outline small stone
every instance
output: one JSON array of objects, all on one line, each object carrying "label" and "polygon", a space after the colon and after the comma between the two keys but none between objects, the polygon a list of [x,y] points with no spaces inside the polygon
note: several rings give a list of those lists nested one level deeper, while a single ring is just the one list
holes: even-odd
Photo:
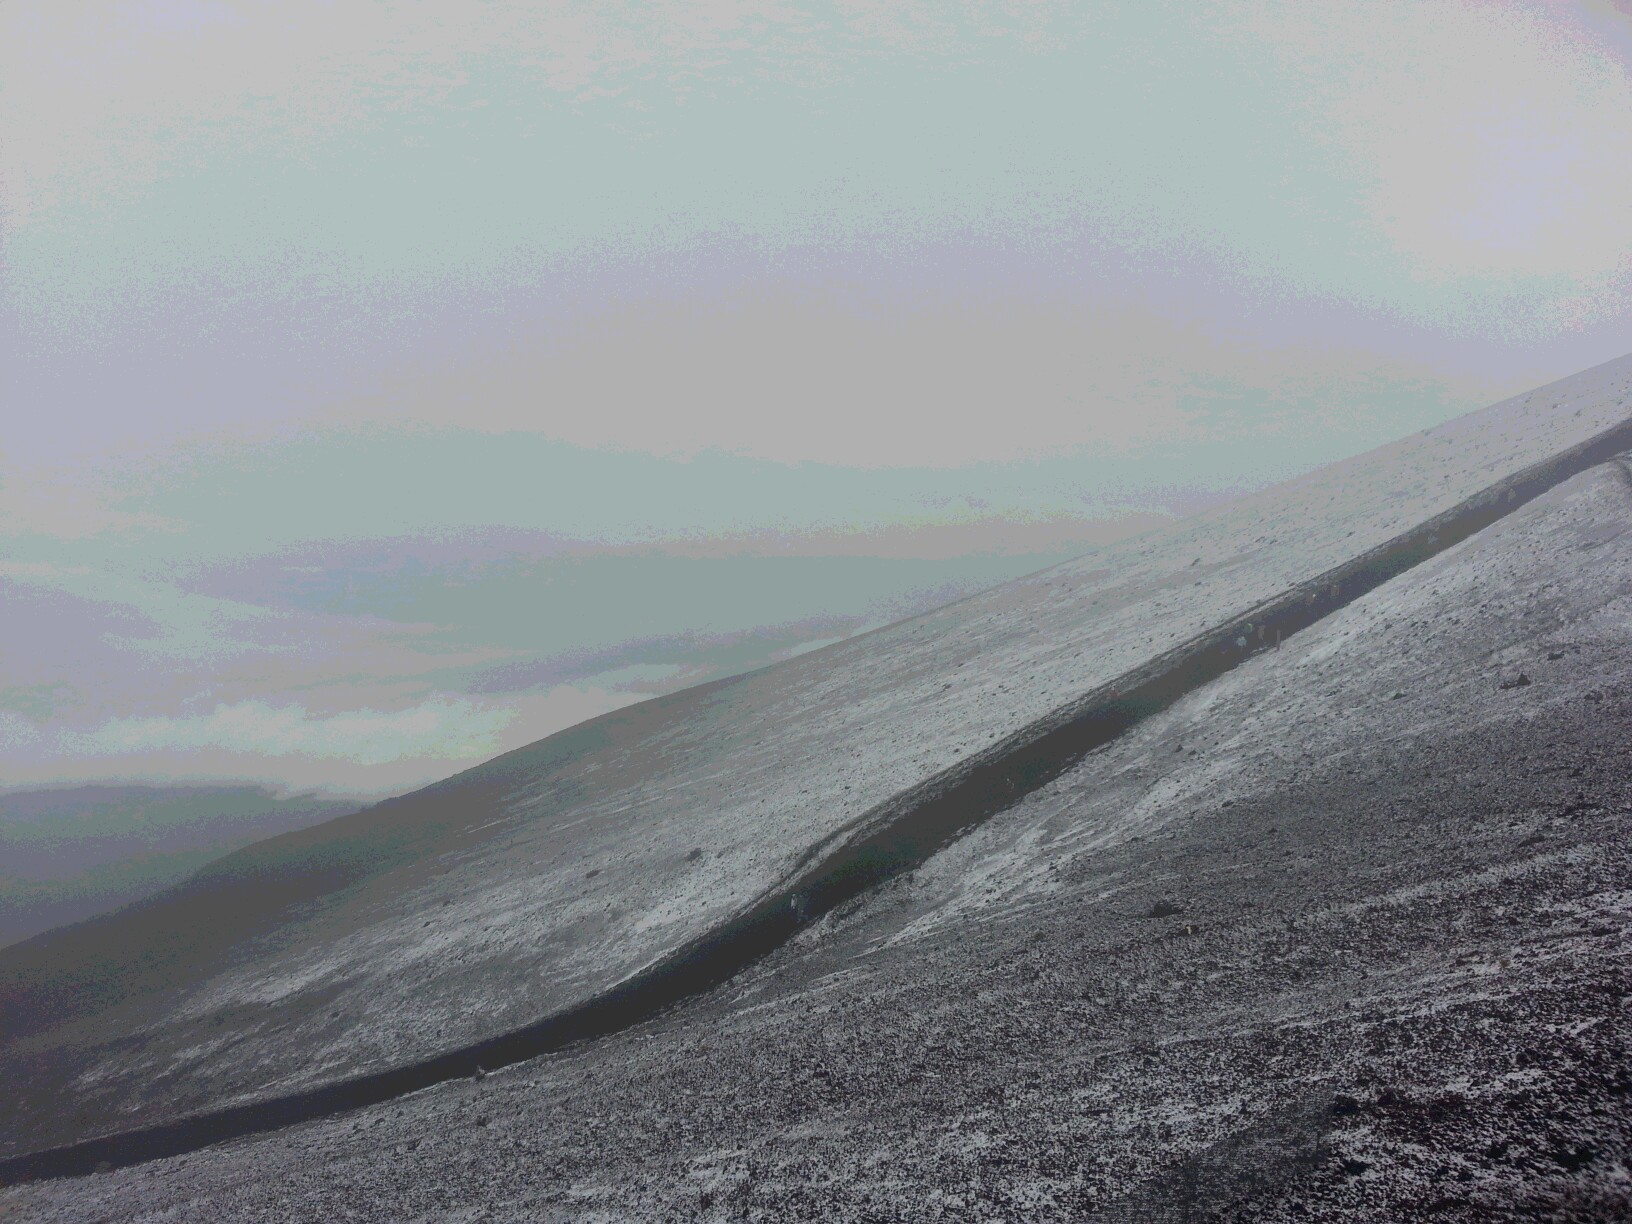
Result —
[{"label": "small stone", "polygon": [[1597,1149],[1591,1145],[1583,1144],[1571,1148],[1555,1150],[1552,1154],[1554,1162],[1562,1169],[1573,1172],[1592,1162],[1597,1157]]}]

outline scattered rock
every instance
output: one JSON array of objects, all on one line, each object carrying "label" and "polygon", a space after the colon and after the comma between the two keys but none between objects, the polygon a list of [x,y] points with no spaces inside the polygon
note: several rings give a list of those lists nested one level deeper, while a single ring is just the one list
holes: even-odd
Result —
[{"label": "scattered rock", "polygon": [[1434,1214],[1442,1212],[1456,1211],[1472,1206],[1466,1198],[1446,1196],[1428,1203],[1423,1209],[1424,1214]]},{"label": "scattered rock", "polygon": [[1590,1163],[1597,1156],[1597,1150],[1590,1145],[1583,1144],[1569,1149],[1556,1150],[1552,1154],[1552,1158],[1561,1169],[1572,1172]]}]

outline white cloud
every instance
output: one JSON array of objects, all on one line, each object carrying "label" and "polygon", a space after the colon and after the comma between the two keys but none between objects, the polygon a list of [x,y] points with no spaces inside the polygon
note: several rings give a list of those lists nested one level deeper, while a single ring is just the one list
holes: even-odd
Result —
[{"label": "white cloud", "polygon": [[516,711],[447,695],[437,695],[407,708],[388,712],[368,708],[325,715],[314,714],[298,703],[275,706],[259,699],[219,705],[210,713],[202,716],[114,718],[93,731],[71,737],[78,753],[98,756],[219,750],[270,757],[297,756],[324,759],[340,759],[367,766],[410,758],[443,761],[460,760],[492,753]]},{"label": "white cloud", "polygon": [[1517,1],[1479,5],[1385,0],[1360,5],[1308,4],[1293,0],[1261,0],[1223,10],[1230,26],[1250,32],[1253,49],[1267,48],[1295,86],[1286,95],[1317,142],[1331,151],[1335,167],[1359,189],[1366,218],[1422,278],[1567,277],[1611,294],[1632,269],[1632,80],[1614,48],[1595,37],[1568,6],[1541,7]]},{"label": "white cloud", "polygon": [[501,701],[478,701],[439,692],[395,711],[363,707],[321,714],[299,703],[250,700],[221,704],[207,714],[112,718],[85,732],[37,723],[0,709],[0,746],[15,753],[7,762],[7,780],[13,784],[54,784],[82,780],[250,782],[294,789],[316,789],[351,795],[402,793],[642,698],[640,694],[609,691],[584,682]]},{"label": "white cloud", "polygon": [[553,687],[541,693],[522,696],[508,703],[514,711],[514,718],[500,752],[525,745],[558,731],[646,698],[650,694],[603,688],[592,681]]},{"label": "white cloud", "polygon": [[406,110],[446,104],[484,57],[500,52],[526,69],[531,85],[568,98],[615,91],[634,72],[665,78],[681,93],[751,26],[757,39],[796,55],[799,19],[791,10],[736,0],[675,0],[623,9],[581,3],[424,5],[358,0],[339,6],[308,0],[194,2],[183,7],[173,3],[59,3],[17,0],[0,10],[0,74],[7,82],[5,134],[7,173],[0,187],[0,215],[19,226],[88,188],[128,201],[167,175],[187,170],[228,142],[268,149],[300,161],[334,137],[365,130]]},{"label": "white cloud", "polygon": [[[1249,391],[1281,402],[1290,429],[1330,434],[1339,428],[1316,407],[1389,383],[1449,391],[1459,406],[1472,407],[1499,396],[1488,380],[1449,388],[1429,368],[1364,348],[1268,343],[1219,321],[1166,313],[1133,299],[1104,304],[1038,302],[1012,291],[957,304],[906,303],[876,319],[831,296],[769,286],[721,304],[671,303],[633,307],[585,324],[557,346],[402,372],[377,396],[357,399],[340,410],[374,422],[526,432],[584,447],[620,449],[688,459],[710,450],[780,463],[808,462],[863,469],[910,467],[947,469],[980,462],[1028,461],[1078,452],[1100,458],[1132,456],[1156,446],[1205,444],[1222,423],[1237,433],[1246,423],[1229,417],[1230,396]],[[1276,425],[1266,413],[1249,423],[1256,433]]]},{"label": "white cloud", "polygon": [[39,534],[64,539],[86,539],[109,532],[144,531],[178,531],[181,525],[156,514],[124,511],[107,505],[99,488],[87,482],[83,471],[39,468],[23,470],[0,453],[0,538]]},{"label": "white cloud", "polygon": [[33,721],[22,715],[0,707],[0,750],[9,751],[34,746],[40,739],[40,729]]}]

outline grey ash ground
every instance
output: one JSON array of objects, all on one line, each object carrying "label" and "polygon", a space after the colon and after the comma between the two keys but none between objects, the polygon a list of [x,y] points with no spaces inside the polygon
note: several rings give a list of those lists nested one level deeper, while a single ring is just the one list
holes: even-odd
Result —
[{"label": "grey ash ground", "polygon": [[[811,862],[832,868],[842,850],[974,763],[1008,759],[1018,741],[1150,668],[1158,672],[1213,633],[1285,600],[1341,603],[1336,575],[1393,556],[1428,523],[1507,506],[1585,448],[1601,460],[1632,441],[1632,356],[971,598],[759,671],[693,688],[586,722],[414,793],[226,856],[169,893],[122,912],[0,949],[0,1079],[10,1099],[0,1114],[0,1161],[102,1135],[120,1135],[239,1105],[268,1108],[374,1074],[395,1075],[586,1007],[786,892]],[[1222,721],[1186,741],[1207,746],[1190,781],[1248,766],[1263,744],[1231,740]],[[1303,694],[1302,719],[1325,717],[1319,669],[1287,677],[1286,699]],[[1444,716],[1463,722],[1497,691],[1537,697],[1513,672],[1508,691],[1480,683]],[[1129,777],[1094,784],[1158,806],[1179,798]],[[1455,622],[1462,609],[1431,594],[1423,620]],[[1405,638],[1400,658],[1414,658],[1422,640]],[[1412,717],[1404,697],[1387,719]]]},{"label": "grey ash ground", "polygon": [[1057,1220],[1620,1221],[1632,1218],[1628,928],[1632,887],[1632,492],[1622,464],[1598,467],[1181,701],[902,878],[823,920],[728,985],[637,1028],[564,1053],[336,1118],[99,1176],[12,1188],[0,1197],[0,1212],[39,1221]]}]

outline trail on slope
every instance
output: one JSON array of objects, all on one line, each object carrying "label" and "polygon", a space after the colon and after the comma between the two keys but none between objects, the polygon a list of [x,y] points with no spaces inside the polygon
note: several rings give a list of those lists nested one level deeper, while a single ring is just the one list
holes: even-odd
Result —
[{"label": "trail on slope", "polygon": [[1388,581],[1462,541],[1576,474],[1611,461],[1632,447],[1632,420],[1510,476],[1394,539],[1251,608],[1015,732],[959,764],[879,804],[807,851],[789,874],[725,922],[598,996],[522,1028],[415,1063],[257,1102],[206,1112],[159,1125],[105,1135],[0,1161],[0,1182],[70,1176],[182,1154],[222,1141],[373,1105],[417,1090],[535,1057],[631,1027],[691,996],[706,992],[765,955],[829,910],[924,861],[951,841],[1051,781],[1093,751],[1264,649],[1310,626]]}]

